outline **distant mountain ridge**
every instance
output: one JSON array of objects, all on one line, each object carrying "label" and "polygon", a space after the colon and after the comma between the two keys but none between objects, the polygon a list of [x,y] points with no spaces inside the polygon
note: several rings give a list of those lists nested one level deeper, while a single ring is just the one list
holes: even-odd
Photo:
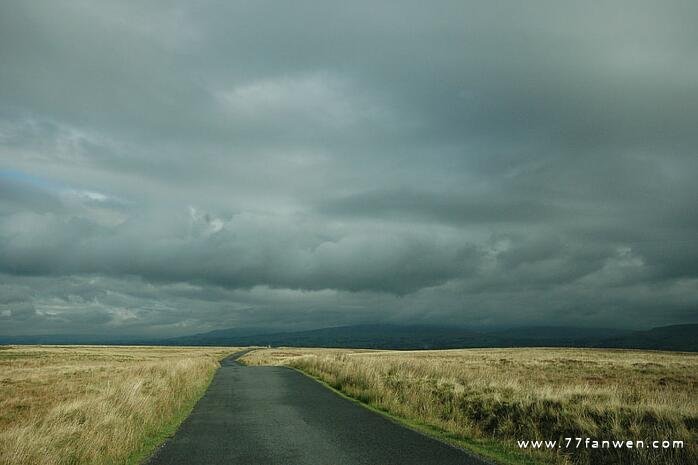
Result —
[{"label": "distant mountain ridge", "polygon": [[264,334],[256,334],[248,336],[229,336],[225,334],[226,330],[218,330],[213,332],[175,338],[168,340],[178,344],[213,345],[279,345],[312,347],[379,348],[383,349],[398,348],[412,348],[416,349],[435,348],[450,348],[457,347],[475,340],[482,344],[495,341],[487,335],[460,328],[451,328],[439,326],[417,325],[362,324],[358,325],[325,328],[301,331]]},{"label": "distant mountain ridge", "polygon": [[655,328],[645,331],[636,331],[602,328],[548,327],[542,326],[523,327],[492,331],[475,331],[465,328],[424,325],[403,325],[373,324],[336,327],[302,331],[259,334],[243,336],[236,330],[218,330],[207,333],[168,339],[164,343],[179,345],[254,345],[394,349],[436,349],[492,347],[588,347],[627,348],[684,351],[698,351],[698,324],[675,325]]},{"label": "distant mountain ridge", "polygon": [[644,331],[636,331],[621,337],[611,338],[603,341],[604,347],[615,348],[638,348],[660,350],[689,351],[698,351],[698,324],[684,324],[659,327]]},{"label": "distant mountain ridge", "polygon": [[250,346],[257,345],[311,347],[364,348],[382,349],[432,349],[510,347],[586,347],[664,350],[698,352],[698,324],[688,324],[665,326],[643,331],[637,331],[602,328],[582,328],[559,326],[535,326],[493,330],[475,330],[450,326],[375,324],[363,324],[301,331],[273,332],[260,328],[228,328],[192,335],[163,339],[124,337],[105,337],[71,335],[0,337],[0,344],[86,344],[204,346]]}]

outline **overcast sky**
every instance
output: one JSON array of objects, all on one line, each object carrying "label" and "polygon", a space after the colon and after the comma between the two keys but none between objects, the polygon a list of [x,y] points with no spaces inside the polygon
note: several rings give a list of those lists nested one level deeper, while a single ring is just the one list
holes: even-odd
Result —
[{"label": "overcast sky", "polygon": [[698,1],[417,1],[169,2],[11,1],[0,2],[0,335],[63,333],[169,336],[240,326],[298,329],[369,322],[458,324],[471,326],[541,324],[640,328],[698,321]]}]

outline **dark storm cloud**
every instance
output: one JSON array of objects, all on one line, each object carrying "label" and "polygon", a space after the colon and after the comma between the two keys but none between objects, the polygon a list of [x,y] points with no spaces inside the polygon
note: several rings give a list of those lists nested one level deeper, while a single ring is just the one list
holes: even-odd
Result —
[{"label": "dark storm cloud", "polygon": [[674,0],[585,4],[552,1],[491,3],[487,2],[350,2],[202,2],[196,3],[4,2],[0,8],[0,332],[68,332],[177,334],[226,326],[314,327],[363,321],[447,322],[456,324],[555,323],[646,326],[695,320],[698,298],[697,183],[698,60],[697,3]]},{"label": "dark storm cloud", "polygon": [[407,221],[422,220],[446,223],[469,223],[473,224],[492,223],[510,223],[548,221],[555,217],[573,213],[539,199],[532,201],[517,199],[492,198],[485,195],[475,195],[465,196],[454,193],[440,194],[403,189],[399,190],[363,192],[325,202],[319,209],[322,213],[331,215],[402,219]]},{"label": "dark storm cloud", "polygon": [[[355,291],[370,290],[404,294],[429,286],[442,283],[473,269],[479,257],[476,249],[458,238],[445,236],[439,241],[421,232],[389,232],[370,227],[349,233],[330,230],[322,224],[292,217],[280,219],[266,215],[240,214],[225,220],[190,207],[186,213],[141,212],[114,226],[98,223],[98,218],[110,218],[105,213],[93,220],[82,216],[47,213],[20,212],[3,217],[0,229],[0,271],[28,275],[44,274],[99,273],[115,275],[138,275],[157,281],[186,281],[201,282],[235,288],[249,288],[263,285],[307,290],[336,289]],[[87,216],[93,211],[83,207]]]}]

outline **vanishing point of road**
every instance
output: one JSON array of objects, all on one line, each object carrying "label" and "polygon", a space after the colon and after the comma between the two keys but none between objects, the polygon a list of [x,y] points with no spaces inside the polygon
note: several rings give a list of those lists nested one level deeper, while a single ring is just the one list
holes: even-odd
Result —
[{"label": "vanishing point of road", "polygon": [[207,391],[173,437],[168,440],[148,461],[149,465],[398,465],[482,465],[486,463],[464,451],[417,433],[337,395],[317,382],[292,369],[282,367],[244,366],[235,361],[243,353],[238,353],[224,360]]}]

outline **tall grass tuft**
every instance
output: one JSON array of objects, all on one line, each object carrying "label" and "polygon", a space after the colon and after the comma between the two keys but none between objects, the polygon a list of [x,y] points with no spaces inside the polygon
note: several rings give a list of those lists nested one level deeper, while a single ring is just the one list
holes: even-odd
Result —
[{"label": "tall grass tuft", "polygon": [[[356,351],[335,349],[286,349],[257,351],[249,354],[243,359],[249,364],[287,364],[318,378],[351,397],[403,419],[430,427],[461,440],[486,439],[502,443],[516,458],[523,454],[540,461],[561,464],[685,465],[698,463],[698,358],[698,354],[612,350],[574,349],[478,349],[431,351]],[[685,441],[684,449],[659,450],[637,449],[560,449],[540,452],[522,451],[516,447],[516,440],[558,439],[567,437],[629,440],[668,439]]]},{"label": "tall grass tuft", "polygon": [[185,416],[206,388],[222,357],[232,349],[157,348],[153,347],[89,347],[11,346],[0,349],[0,464],[33,465],[48,465],[115,464],[136,463],[151,451]]}]

